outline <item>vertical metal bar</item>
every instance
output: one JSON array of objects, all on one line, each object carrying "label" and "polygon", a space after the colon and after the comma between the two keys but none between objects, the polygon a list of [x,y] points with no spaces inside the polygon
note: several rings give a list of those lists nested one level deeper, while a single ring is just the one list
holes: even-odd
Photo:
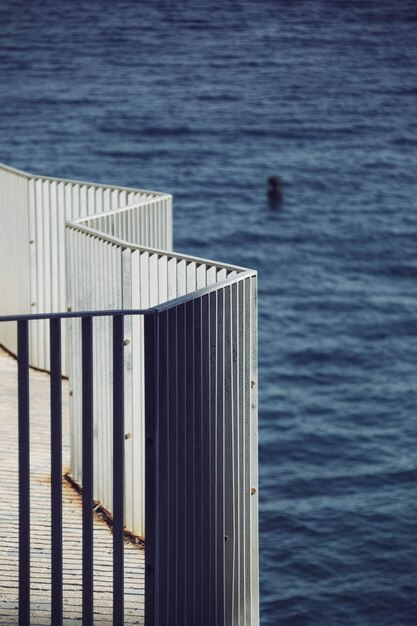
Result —
[{"label": "vertical metal bar", "polygon": [[217,619],[217,568],[218,564],[217,545],[218,534],[217,527],[217,423],[217,413],[218,377],[217,373],[219,352],[217,343],[218,309],[217,299],[219,291],[209,293],[209,352],[208,356],[210,373],[208,394],[209,402],[209,425],[208,438],[209,458],[208,467],[203,470],[207,472],[206,479],[209,483],[209,503],[207,509],[209,517],[209,576],[208,581],[209,593],[208,618],[207,622],[209,626],[219,626]]},{"label": "vertical metal bar", "polygon": [[194,505],[194,526],[193,543],[196,547],[193,551],[193,560],[194,564],[193,571],[194,611],[193,618],[195,624],[199,623],[203,626],[202,612],[203,606],[202,596],[203,576],[202,556],[206,540],[202,530],[204,513],[203,508],[203,495],[202,482],[203,478],[202,467],[203,451],[204,447],[203,438],[203,405],[202,382],[202,342],[203,338],[202,321],[203,317],[202,310],[202,297],[193,301],[194,308],[193,319],[193,339],[194,353],[193,358],[194,380],[194,439],[195,443],[194,462],[194,490],[195,494]]},{"label": "vertical metal bar", "polygon": [[225,572],[226,568],[225,551],[225,462],[225,375],[228,375],[225,371],[225,288],[217,290],[217,314],[216,327],[217,337],[216,372],[217,376],[215,397],[216,411],[214,434],[215,455],[214,459],[215,467],[215,527],[215,547],[214,560],[216,591],[216,626],[227,626],[225,618]]},{"label": "vertical metal bar", "polygon": [[[164,311],[157,317],[156,362],[157,371],[155,381],[156,406],[157,416],[155,420],[155,430],[157,425],[157,443],[155,443],[155,486],[155,511],[157,526],[153,535],[155,542],[155,587],[157,587],[157,601],[155,609],[155,624],[168,623],[170,619],[170,608],[168,604],[168,591],[170,582],[169,569],[165,560],[168,556],[170,543],[170,528],[168,512],[170,500],[169,484],[170,468],[169,441],[171,436],[170,423],[168,384],[169,380],[169,370],[168,327],[169,321],[168,312]],[[151,522],[146,520],[146,540],[149,547],[149,531],[156,523],[155,521],[151,527]],[[149,498],[152,494],[148,492],[145,511],[148,516],[148,508]],[[149,448],[146,452],[146,462],[148,468]],[[146,361],[146,372],[144,376],[148,376],[148,361]],[[146,420],[151,419],[147,408],[146,413]],[[146,387],[149,385],[145,380]]]},{"label": "vertical metal bar", "polygon": [[256,491],[251,497],[251,556],[252,560],[251,575],[251,616],[253,626],[259,626],[260,621],[259,610],[259,542],[258,519],[258,403],[258,392],[257,388],[258,368],[258,345],[257,328],[258,324],[257,281],[257,277],[253,276],[248,280],[250,287],[250,303],[251,307],[250,311],[251,355],[250,360],[251,376],[250,397],[250,404],[251,410],[250,417],[251,431],[250,435],[251,439],[250,465],[251,481],[251,487]]},{"label": "vertical metal bar", "polygon": [[50,381],[51,395],[51,545],[52,555],[51,590],[52,594],[51,611],[51,618],[54,626],[62,626],[63,620],[63,560],[62,543],[63,539],[62,530],[62,393],[61,370],[61,320],[53,317],[50,321],[50,353],[51,375]]},{"label": "vertical metal bar", "polygon": [[93,331],[92,316],[82,318],[82,476],[83,494],[82,498],[83,516],[83,568],[82,613],[84,626],[92,626],[93,622]]},{"label": "vertical metal bar", "polygon": [[124,622],[124,315],[114,315],[113,320],[113,626],[123,626]]},{"label": "vertical metal bar", "polygon": [[194,301],[186,303],[185,320],[185,352],[184,367],[185,389],[185,475],[185,500],[184,504],[185,526],[184,540],[185,568],[184,584],[185,592],[185,602],[184,623],[195,623],[195,589],[197,585],[194,568],[194,558],[195,552],[199,551],[201,543],[196,541],[195,530],[195,510],[196,492],[195,485],[196,463],[196,447],[199,451],[199,443],[196,436],[196,427],[197,417],[195,403],[195,383],[196,365],[194,359],[194,328],[195,324],[194,309]]},{"label": "vertical metal bar", "polygon": [[237,623],[234,612],[235,586],[235,544],[236,540],[235,517],[236,512],[235,503],[235,451],[234,447],[235,435],[235,427],[234,379],[235,381],[232,329],[236,321],[237,312],[233,310],[231,301],[232,287],[228,286],[223,289],[223,335],[222,339],[223,347],[223,446],[224,453],[223,460],[223,473],[224,477],[223,490],[223,520],[225,537],[224,548],[224,575],[223,579],[225,624],[233,624]]},{"label": "vertical metal bar", "polygon": [[[177,626],[189,623],[186,617],[187,594],[186,584],[187,511],[192,495],[190,491],[190,486],[187,482],[187,465],[192,453],[186,446],[187,433],[186,428],[186,376],[185,365],[187,356],[186,347],[186,309],[184,304],[177,307],[177,322],[176,326],[177,342],[176,370],[177,402],[176,412],[177,426],[177,442],[176,446],[177,460],[177,487],[176,492],[177,506],[176,587],[176,622]],[[188,544],[191,537],[188,536]]]},{"label": "vertical metal bar", "polygon": [[167,623],[171,622],[172,626],[177,626],[177,614],[178,600],[177,585],[178,581],[177,574],[179,521],[178,484],[179,478],[178,431],[178,328],[177,307],[168,309],[168,364],[168,428],[166,433],[168,448],[167,496],[166,507],[161,507],[167,517],[168,529],[168,547],[166,564],[168,575],[167,602]]},{"label": "vertical metal bar", "polygon": [[21,320],[17,322],[18,330],[18,412],[19,476],[19,626],[29,626],[30,622],[30,464],[29,441],[29,357],[28,334],[28,320]]},{"label": "vertical metal bar", "polygon": [[211,476],[211,435],[212,415],[211,404],[213,377],[212,369],[215,364],[215,350],[212,346],[213,333],[211,327],[213,312],[213,298],[212,293],[202,297],[201,330],[201,353],[200,357],[201,379],[201,464],[200,472],[201,476],[201,534],[202,538],[201,555],[201,608],[200,617],[202,626],[212,626],[212,612],[211,608],[214,596],[212,581],[212,559],[210,555],[214,549],[214,543],[212,535],[213,523],[212,519]]},{"label": "vertical metal bar", "polygon": [[[159,592],[161,573],[159,569],[156,551],[157,545],[161,538],[159,534],[159,519],[157,501],[157,486],[160,479],[157,461],[159,454],[159,442],[156,437],[157,433],[158,408],[157,401],[159,367],[157,351],[158,343],[158,324],[156,315],[149,315],[144,318],[145,360],[145,437],[146,444],[145,455],[145,520],[146,538],[145,563],[145,626],[159,626],[159,609],[164,609],[159,602]],[[163,556],[166,560],[168,555],[166,550]]]}]

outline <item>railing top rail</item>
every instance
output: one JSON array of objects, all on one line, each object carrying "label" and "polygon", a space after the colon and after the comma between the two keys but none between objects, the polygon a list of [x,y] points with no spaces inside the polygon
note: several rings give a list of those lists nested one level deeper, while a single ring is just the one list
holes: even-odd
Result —
[{"label": "railing top rail", "polygon": [[114,316],[147,315],[152,315],[158,312],[154,307],[147,309],[134,309],[98,310],[80,311],[62,312],[38,314],[24,314],[0,316],[0,322],[25,321],[56,319],[78,318]]},{"label": "railing top rail", "polygon": [[[167,256],[188,262],[194,262],[198,265],[209,265],[220,270],[224,269],[228,271],[235,271],[239,273],[245,272],[249,269],[200,257],[195,257],[188,255],[170,251],[144,246],[137,244],[133,244],[125,240],[104,233],[89,226],[85,226],[76,220],[66,222],[66,226],[71,229],[80,231],[113,244],[117,244],[126,249],[138,250],[161,256]],[[127,208],[133,208],[138,205],[133,205]]]},{"label": "railing top rail", "polygon": [[167,301],[158,305],[154,306],[154,311],[158,313],[191,301],[219,290],[230,285],[237,283],[248,278],[257,277],[257,270],[246,270],[236,275],[214,284],[201,288],[190,293]]},{"label": "railing top rail", "polygon": [[20,170],[0,162],[0,169],[5,170],[29,179],[40,179],[54,182],[72,184],[76,184],[95,188],[99,187],[111,190],[123,191],[137,193],[145,193],[158,198],[171,197],[171,194],[164,192],[160,192],[130,187],[120,186],[82,180],[71,179],[51,177]]}]

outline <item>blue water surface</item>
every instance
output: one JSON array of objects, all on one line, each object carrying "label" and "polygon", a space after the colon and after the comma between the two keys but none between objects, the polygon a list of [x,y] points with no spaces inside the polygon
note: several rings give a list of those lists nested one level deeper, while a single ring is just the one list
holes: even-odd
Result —
[{"label": "blue water surface", "polygon": [[[175,249],[258,269],[260,282],[260,484],[261,619],[263,626],[404,626],[417,624],[417,408],[417,6],[414,0],[349,0],[250,1],[76,0],[0,0],[0,160],[22,169],[60,177],[80,178],[173,192],[175,199]],[[270,208],[266,196],[266,178],[278,174],[286,181],[282,207]]]}]

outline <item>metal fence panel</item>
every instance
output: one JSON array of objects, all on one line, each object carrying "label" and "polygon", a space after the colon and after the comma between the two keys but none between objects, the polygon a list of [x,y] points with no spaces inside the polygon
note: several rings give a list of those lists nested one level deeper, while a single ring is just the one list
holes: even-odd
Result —
[{"label": "metal fence panel", "polygon": [[[43,313],[65,311],[67,307],[65,222],[89,217],[93,220],[104,211],[117,211],[116,216],[125,215],[119,210],[128,205],[144,205],[137,213],[145,211],[145,219],[150,225],[148,230],[154,234],[144,244],[169,250],[172,246],[172,198],[169,194],[75,181],[32,175],[0,164],[0,218],[2,227],[0,231],[0,258],[2,270],[0,274],[0,287],[2,291],[0,314],[17,313]],[[47,323],[43,321],[38,324],[32,324],[30,336],[30,365],[50,371],[49,333]],[[3,324],[0,330],[0,343],[16,354],[16,331],[12,324]],[[134,234],[128,229],[117,230],[114,225],[115,216],[108,216],[108,226],[117,236]],[[65,325],[63,321],[63,373],[67,373],[67,351]],[[137,235],[140,241],[139,229]]]},{"label": "metal fence panel", "polygon": [[159,316],[145,320],[146,398],[146,518],[147,538],[146,561],[146,626],[193,623],[197,626],[257,626],[259,622],[257,545],[257,502],[256,315],[256,275],[248,273],[225,284],[156,308]]},{"label": "metal fence panel", "polygon": [[94,215],[86,218],[77,220],[77,223],[102,233],[122,240],[131,244],[167,251],[171,251],[173,242],[172,233],[172,196],[165,194],[148,193],[134,194],[132,198],[135,204],[129,202],[130,206],[119,208],[107,213]]},{"label": "metal fence panel", "polygon": [[[91,309],[144,308],[156,306],[172,298],[194,293],[197,287],[197,272],[200,284],[209,282],[209,271],[214,270],[214,278],[224,279],[235,275],[240,269],[204,260],[132,245],[114,236],[104,235],[82,222],[67,224],[67,245],[68,303],[73,310]],[[140,537],[145,537],[144,451],[145,410],[144,403],[144,328],[142,319],[127,317],[125,327],[125,392],[126,438],[125,451],[126,477],[125,488],[126,496],[125,519],[127,528]],[[93,495],[112,512],[112,479],[105,459],[110,458],[112,446],[111,419],[112,393],[111,366],[108,349],[111,331],[108,320],[101,319],[96,322],[96,332],[99,338],[95,348],[97,363],[95,375],[96,421],[102,424],[95,439],[95,461],[97,469]],[[69,324],[70,352],[69,370],[72,394],[70,415],[73,439],[72,476],[78,483],[82,481],[80,402],[79,394],[80,378],[79,356],[80,350],[79,328],[71,320]],[[131,211],[117,211],[117,215],[128,215],[137,209],[133,206]]]}]

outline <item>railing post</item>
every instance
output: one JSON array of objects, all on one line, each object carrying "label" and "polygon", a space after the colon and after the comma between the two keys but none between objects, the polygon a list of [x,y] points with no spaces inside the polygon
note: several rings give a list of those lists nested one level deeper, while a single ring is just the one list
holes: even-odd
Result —
[{"label": "railing post", "polygon": [[19,626],[29,626],[30,622],[30,462],[29,439],[29,358],[28,335],[28,320],[18,320],[18,430],[19,480]]},{"label": "railing post", "polygon": [[144,322],[145,380],[145,519],[146,539],[145,562],[145,626],[158,626],[158,609],[156,601],[156,595],[155,578],[157,574],[155,570],[156,564],[155,553],[156,539],[158,531],[157,506],[156,507],[157,496],[156,492],[158,481],[156,462],[155,457],[157,444],[156,437],[157,409],[157,399],[156,395],[157,381],[157,314],[145,316]]},{"label": "railing post", "polygon": [[83,519],[83,579],[82,600],[83,608],[82,613],[84,626],[92,626],[93,622],[93,323],[92,316],[82,317],[82,467],[83,489],[82,495]]},{"label": "railing post", "polygon": [[124,622],[124,319],[123,315],[114,315],[113,320],[113,626],[123,626]]},{"label": "railing post", "polygon": [[63,620],[63,548],[62,543],[63,539],[62,528],[62,380],[61,369],[62,365],[61,332],[61,320],[53,317],[50,321],[50,353],[51,375],[50,381],[51,395],[51,554],[51,618],[53,626],[62,626]]}]

